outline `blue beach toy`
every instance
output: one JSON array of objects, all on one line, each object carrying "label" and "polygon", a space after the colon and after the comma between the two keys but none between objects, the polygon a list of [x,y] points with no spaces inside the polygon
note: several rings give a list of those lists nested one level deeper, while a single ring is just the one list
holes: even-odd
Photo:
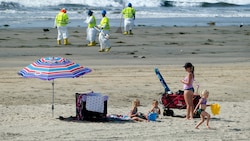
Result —
[{"label": "blue beach toy", "polygon": [[148,120],[151,121],[156,121],[158,115],[159,114],[155,113],[152,112],[148,114]]}]

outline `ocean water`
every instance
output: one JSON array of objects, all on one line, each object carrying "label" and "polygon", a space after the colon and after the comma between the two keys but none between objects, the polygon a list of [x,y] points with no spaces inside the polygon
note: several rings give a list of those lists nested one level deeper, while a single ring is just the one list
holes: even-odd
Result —
[{"label": "ocean water", "polygon": [[[142,25],[149,26],[207,26],[207,22],[215,22],[217,26],[224,26],[233,25],[237,26],[241,24],[250,25],[250,0],[134,0],[130,2],[136,10],[136,18],[135,25],[138,26]],[[109,17],[111,26],[118,27],[121,25],[121,10],[131,1],[125,0],[0,0],[0,28],[21,28],[44,27],[53,27],[55,15],[58,13],[61,8],[66,8],[70,21],[69,27],[86,27],[84,21],[87,15],[87,11],[91,9],[99,22],[101,18],[100,10],[105,9],[107,12],[107,17]]]}]

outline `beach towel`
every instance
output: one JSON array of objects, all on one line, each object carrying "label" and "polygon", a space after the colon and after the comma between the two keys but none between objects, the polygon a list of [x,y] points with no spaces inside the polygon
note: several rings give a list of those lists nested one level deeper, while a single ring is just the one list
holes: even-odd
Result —
[{"label": "beach towel", "polygon": [[87,96],[86,103],[86,109],[89,111],[97,112],[102,113],[104,113],[104,97],[102,96]]},{"label": "beach towel", "polygon": [[115,114],[111,114],[107,116],[109,122],[110,121],[134,121],[127,115],[123,115]]}]

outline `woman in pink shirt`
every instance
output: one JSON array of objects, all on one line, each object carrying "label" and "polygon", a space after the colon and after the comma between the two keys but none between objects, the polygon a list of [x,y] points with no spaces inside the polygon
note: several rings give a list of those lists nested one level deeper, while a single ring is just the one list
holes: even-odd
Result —
[{"label": "woman in pink shirt", "polygon": [[194,90],[193,86],[194,76],[194,66],[189,62],[188,62],[182,67],[184,67],[187,73],[186,77],[182,80],[181,81],[183,84],[184,94],[184,98],[186,105],[186,119],[193,119],[193,113],[194,109],[193,98]]}]

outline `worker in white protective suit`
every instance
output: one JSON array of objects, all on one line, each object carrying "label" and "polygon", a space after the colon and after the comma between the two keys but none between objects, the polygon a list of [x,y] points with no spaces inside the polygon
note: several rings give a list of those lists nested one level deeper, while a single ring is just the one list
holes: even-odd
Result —
[{"label": "worker in white protective suit", "polygon": [[96,44],[96,40],[95,42],[96,38],[96,34],[97,32],[95,28],[96,24],[96,20],[94,14],[93,16],[93,11],[89,10],[87,14],[88,14],[88,16],[86,20],[85,19],[85,23],[89,24],[88,25],[87,29],[86,33],[87,31],[87,36],[86,40],[89,42],[87,46],[95,46]]},{"label": "worker in white protective suit", "polygon": [[97,27],[99,30],[100,31],[99,36],[100,49],[99,52],[109,52],[111,48],[110,45],[109,37],[110,37],[109,33],[110,29],[109,20],[106,16],[106,10],[102,10],[102,12],[101,13],[103,18],[102,19],[100,22],[100,23]]},{"label": "worker in white protective suit", "polygon": [[65,13],[67,12],[65,8],[62,8],[58,14],[56,16],[54,24],[54,27],[57,28],[58,33],[57,40],[57,44],[60,45],[61,45],[61,41],[63,38],[64,44],[64,45],[68,45],[70,44],[68,40],[69,35],[68,32],[67,26],[68,22],[69,19],[67,14]]},{"label": "worker in white protective suit", "polygon": [[134,26],[135,14],[136,12],[134,8],[133,8],[131,3],[128,3],[128,7],[127,7],[122,10],[122,14],[124,19],[124,33],[122,34],[126,35],[130,34],[130,35],[134,34],[132,32],[132,30]]}]

